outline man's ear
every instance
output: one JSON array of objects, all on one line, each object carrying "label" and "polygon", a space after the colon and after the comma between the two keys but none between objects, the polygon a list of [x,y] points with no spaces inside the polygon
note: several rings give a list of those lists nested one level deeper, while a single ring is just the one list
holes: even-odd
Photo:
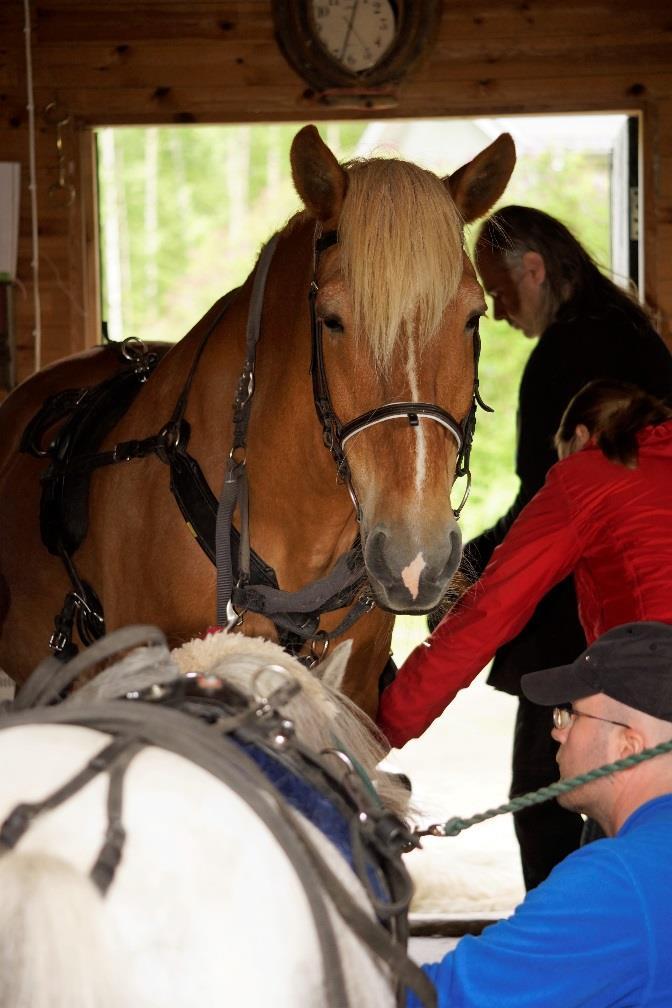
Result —
[{"label": "man's ear", "polygon": [[622,758],[641,753],[646,746],[645,740],[640,731],[634,728],[628,728],[623,732],[621,748],[622,750]]},{"label": "man's ear", "polygon": [[522,264],[525,271],[531,278],[535,286],[541,286],[544,282],[546,278],[546,270],[544,260],[540,253],[530,250],[523,254],[522,259]]},{"label": "man's ear", "polygon": [[592,435],[586,425],[582,424],[578,424],[575,429],[575,433],[573,439],[572,439],[577,446],[577,450],[583,449],[590,439]]}]

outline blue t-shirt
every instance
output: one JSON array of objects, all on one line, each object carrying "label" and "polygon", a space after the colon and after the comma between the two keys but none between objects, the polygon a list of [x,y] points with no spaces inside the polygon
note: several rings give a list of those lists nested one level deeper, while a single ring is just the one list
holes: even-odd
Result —
[{"label": "blue t-shirt", "polygon": [[[530,892],[511,918],[488,927],[480,937],[467,936],[441,962],[423,967],[439,993],[439,1008],[672,1008],[672,793],[649,801],[634,812],[614,838],[598,840],[576,851],[559,864],[542,884]],[[406,1008],[420,1008],[421,1001],[409,994]]]}]

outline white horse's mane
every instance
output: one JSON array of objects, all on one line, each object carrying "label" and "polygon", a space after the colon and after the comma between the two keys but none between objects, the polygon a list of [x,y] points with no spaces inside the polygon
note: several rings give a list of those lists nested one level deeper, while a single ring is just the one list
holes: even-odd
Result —
[{"label": "white horse's mane", "polygon": [[304,744],[317,751],[342,747],[346,752],[355,756],[374,783],[384,804],[399,815],[405,815],[408,809],[408,792],[387,774],[378,771],[377,766],[388,753],[383,737],[373,722],[339,690],[351,648],[350,640],[341,644],[326,661],[312,672],[275,643],[265,639],[221,632],[192,640],[172,652],[171,656],[181,673],[194,672],[212,672],[231,682],[252,698],[256,694],[266,695],[282,684],[283,675],[278,666],[302,687],[281,709],[295,723],[297,735]]}]

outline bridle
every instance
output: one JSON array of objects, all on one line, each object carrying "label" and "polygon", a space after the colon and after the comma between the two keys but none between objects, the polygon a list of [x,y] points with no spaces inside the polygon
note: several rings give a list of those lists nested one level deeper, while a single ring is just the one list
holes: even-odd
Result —
[{"label": "bridle", "polygon": [[313,242],[313,276],[309,290],[309,299],[311,322],[311,372],[315,408],[323,430],[323,440],[335,461],[339,477],[347,486],[359,521],[361,517],[361,509],[353,486],[351,473],[345,451],[347,443],[354,437],[372,427],[393,419],[407,418],[411,426],[418,426],[421,417],[437,422],[451,433],[457,445],[457,456],[455,478],[466,476],[467,480],[465,491],[459,506],[452,512],[458,518],[468,498],[471,485],[470,458],[476,423],[476,410],[478,405],[487,412],[494,412],[481,398],[479,390],[478,366],[480,354],[480,336],[476,325],[473,337],[474,365],[474,381],[471,405],[463,420],[459,421],[451,414],[436,404],[419,401],[390,402],[370,410],[343,424],[335,411],[330,394],[323,353],[322,322],[317,316],[316,301],[319,288],[317,281],[317,269],[321,253],[338,243],[338,233],[335,229],[323,233],[317,224]]}]

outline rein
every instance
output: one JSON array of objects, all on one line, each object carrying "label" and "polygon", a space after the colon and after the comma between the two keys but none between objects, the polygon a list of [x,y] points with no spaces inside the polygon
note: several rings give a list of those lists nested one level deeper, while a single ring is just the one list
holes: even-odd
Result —
[{"label": "rein", "polygon": [[476,423],[477,404],[489,413],[494,411],[482,401],[479,390],[478,366],[481,346],[477,327],[474,332],[474,379],[472,401],[469,411],[462,421],[458,421],[447,411],[436,404],[419,401],[388,403],[363,413],[345,424],[341,423],[332,403],[324,360],[321,320],[317,318],[316,301],[319,288],[317,281],[317,269],[321,253],[338,243],[338,233],[334,229],[321,235],[318,224],[314,239],[314,271],[309,293],[312,344],[311,371],[315,409],[323,430],[323,440],[334,459],[339,477],[347,486],[359,523],[361,516],[361,509],[352,484],[351,474],[345,451],[346,444],[353,437],[378,424],[394,419],[407,418],[411,426],[418,426],[421,417],[437,422],[447,430],[456,441],[458,454],[456,465],[455,477],[467,476],[467,484],[461,503],[452,513],[458,518],[468,498],[471,485],[470,458]]},{"label": "rein", "polygon": [[640,752],[571,778],[560,780],[552,784],[524,794],[512,799],[506,803],[465,818],[455,816],[442,823],[434,823],[424,828],[415,829],[414,834],[418,839],[426,835],[440,837],[456,836],[472,826],[503,814],[514,813],[526,808],[543,803],[582,786],[587,783],[633,767],[655,757],[672,751],[672,740],[644,749]]}]

